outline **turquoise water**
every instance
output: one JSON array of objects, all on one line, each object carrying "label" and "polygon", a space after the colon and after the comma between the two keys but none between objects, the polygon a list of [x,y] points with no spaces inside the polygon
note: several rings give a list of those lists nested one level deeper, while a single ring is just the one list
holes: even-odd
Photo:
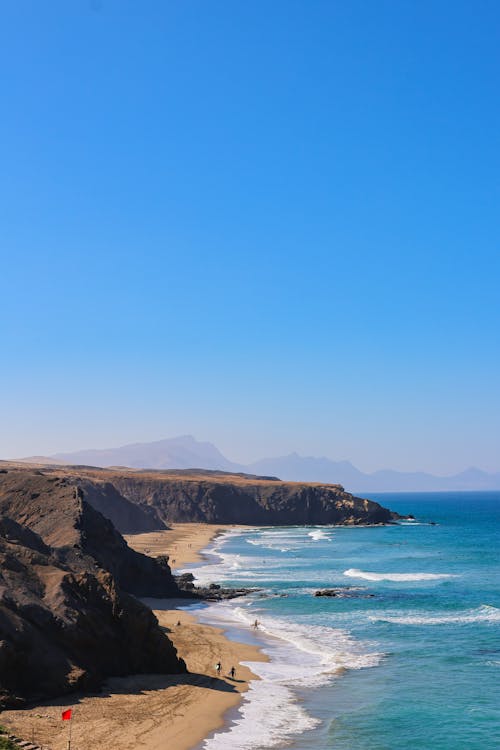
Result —
[{"label": "turquoise water", "polygon": [[[262,591],[245,599],[211,606],[202,613],[206,621],[221,623],[236,637],[258,641],[272,661],[252,666],[262,679],[253,683],[240,710],[232,716],[231,726],[203,743],[206,750],[260,750],[273,747],[289,747],[299,750],[334,748],[338,750],[458,750],[488,750],[500,747],[500,591],[500,493],[407,493],[369,496],[399,513],[413,513],[418,521],[386,527],[362,528],[328,527],[279,527],[230,534],[217,540],[208,564],[193,571],[200,580],[258,586]],[[313,597],[316,589],[341,587],[345,597]],[[257,618],[261,624],[255,634],[249,625]]]}]

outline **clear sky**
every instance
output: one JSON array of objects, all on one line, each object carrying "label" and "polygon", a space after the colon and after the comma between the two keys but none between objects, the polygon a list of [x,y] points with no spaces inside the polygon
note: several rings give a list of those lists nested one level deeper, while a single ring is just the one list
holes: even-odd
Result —
[{"label": "clear sky", "polygon": [[0,10],[1,118],[0,457],[10,457],[152,440],[187,433],[212,441],[231,459],[245,461],[291,451],[351,460],[365,471],[383,467],[450,472],[472,465],[500,471],[499,228],[500,182],[500,6],[496,1],[418,0],[264,0],[4,0]]}]

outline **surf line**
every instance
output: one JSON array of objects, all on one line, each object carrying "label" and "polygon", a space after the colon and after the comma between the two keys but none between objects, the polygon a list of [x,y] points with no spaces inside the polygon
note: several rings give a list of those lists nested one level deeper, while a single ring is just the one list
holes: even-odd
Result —
[{"label": "surf line", "polygon": [[437,580],[457,577],[456,575],[443,573],[426,573],[422,572],[414,573],[380,573],[360,570],[360,569],[351,568],[344,571],[343,575],[353,578],[359,578],[371,581],[391,581],[395,582],[414,581]]}]

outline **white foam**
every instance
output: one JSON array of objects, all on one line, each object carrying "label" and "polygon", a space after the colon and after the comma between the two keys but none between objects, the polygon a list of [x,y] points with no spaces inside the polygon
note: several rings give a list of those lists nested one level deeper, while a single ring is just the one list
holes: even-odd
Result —
[{"label": "white foam", "polygon": [[265,540],[251,539],[247,539],[246,542],[251,545],[265,548],[274,551],[287,552],[300,547],[296,545],[283,546],[283,541],[278,540],[275,542]]},{"label": "white foam", "polygon": [[378,573],[351,568],[343,572],[345,576],[353,578],[359,578],[371,581],[391,581],[395,582],[435,580],[457,577],[451,574],[439,573]]},{"label": "white foam", "polygon": [[366,652],[362,644],[353,638],[346,630],[325,626],[299,623],[265,614],[261,616],[251,600],[246,605],[236,604],[232,602],[217,603],[201,613],[201,619],[219,624],[238,624],[250,630],[257,616],[259,623],[258,633],[270,636],[272,640],[266,642],[264,649],[272,658],[271,662],[257,664],[256,670],[260,677],[283,682],[288,685],[317,686],[324,684],[341,669],[359,669],[376,666],[384,654]]},{"label": "white foam", "polygon": [[305,547],[309,545],[311,540],[316,541],[331,541],[330,536],[321,528],[316,528],[308,532],[303,528],[293,528],[284,530],[270,530],[262,531],[257,538],[247,538],[246,542],[252,545],[272,550],[277,550],[283,552],[297,550]]},{"label": "white foam", "polygon": [[203,564],[198,567],[191,566],[175,571],[179,574],[190,572],[195,576],[198,585],[205,585],[215,581],[220,582],[237,579],[241,581],[250,581],[259,577],[258,573],[248,569],[255,566],[255,561],[251,558],[246,558],[239,554],[234,554],[224,553],[219,550],[212,549],[208,551],[216,554],[218,558],[217,562]]},{"label": "white foam", "polygon": [[487,605],[483,605],[476,609],[463,611],[451,614],[435,615],[426,615],[418,612],[406,613],[403,615],[395,615],[373,616],[368,619],[374,621],[386,622],[405,625],[420,625],[465,624],[483,622],[500,622],[500,609]]},{"label": "white foam", "polygon": [[[227,731],[218,732],[203,743],[204,750],[256,750],[264,747],[269,748],[281,746],[293,737],[317,726],[321,722],[308,714],[296,701],[291,690],[283,685],[273,684],[263,680],[259,681],[254,680],[249,683],[249,689],[245,694],[236,719]],[[250,668],[255,671],[255,663],[246,663]]]},{"label": "white foam", "polygon": [[260,536],[281,537],[286,537],[301,538],[305,536],[305,532],[303,527],[289,527],[285,528],[280,527],[276,528],[260,531]]},{"label": "white foam", "polygon": [[[262,640],[262,650],[270,656],[270,661],[245,664],[261,679],[251,681],[243,699],[236,718],[228,729],[217,732],[203,743],[204,750],[258,750],[262,748],[284,747],[295,736],[319,725],[319,720],[309,715],[297,701],[294,689],[321,686],[332,680],[344,669],[359,669],[376,666],[384,654],[369,652],[345,630],[324,626],[303,624],[267,615],[258,610],[250,597],[242,600],[213,604],[200,612],[200,619],[223,626],[242,627],[249,633],[257,615],[260,627],[254,634]],[[216,554],[219,561],[192,569],[198,582],[233,580],[248,581],[258,584],[260,580],[295,580],[304,567],[304,561],[287,561],[287,569],[283,570],[281,556],[264,560],[239,554],[225,553],[221,548],[228,537],[224,535],[217,540],[210,551]],[[252,544],[282,550],[306,546],[315,541],[330,539],[322,529],[302,529],[262,531],[257,538],[247,540]],[[312,581],[308,570],[307,579]]]},{"label": "white foam", "polygon": [[[308,714],[297,702],[293,688],[318,687],[329,682],[343,669],[359,669],[377,665],[383,655],[378,653],[366,653],[361,644],[351,637],[347,631],[324,626],[306,625],[258,613],[259,622],[258,634],[262,637],[262,650],[271,657],[269,662],[254,662],[244,663],[261,679],[249,683],[249,689],[245,694],[237,718],[228,730],[217,733],[203,744],[204,750],[224,750],[228,748],[242,750],[257,750],[263,748],[281,747],[293,737],[317,726],[320,721]],[[229,602],[212,605],[200,615],[202,620],[220,625],[237,623],[249,630],[255,620],[256,610],[251,601],[242,606]]]},{"label": "white foam", "polygon": [[262,582],[281,582],[296,581],[305,577],[311,582],[324,580],[321,570],[309,570],[302,559],[287,559],[285,568],[281,556],[266,555],[264,559],[231,553],[225,553],[220,549],[211,551],[217,555],[217,561],[196,566],[191,566],[175,571],[179,574],[190,572],[194,575],[197,585],[207,585],[213,582],[221,583],[238,581],[238,583],[257,587]]},{"label": "white foam", "polygon": [[307,533],[309,534],[307,535],[312,538],[315,541],[331,541],[329,537],[323,530],[319,529]]}]

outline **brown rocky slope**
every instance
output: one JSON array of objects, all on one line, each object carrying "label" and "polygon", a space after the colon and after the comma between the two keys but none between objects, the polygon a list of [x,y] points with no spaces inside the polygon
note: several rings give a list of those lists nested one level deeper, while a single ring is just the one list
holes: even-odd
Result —
[{"label": "brown rocky slope", "polygon": [[141,672],[176,673],[185,672],[185,666],[150,610],[130,594],[148,596],[170,596],[179,593],[168,566],[131,550],[109,520],[105,518],[84,499],[82,490],[66,477],[47,476],[38,471],[9,468],[0,471],[0,706],[17,705],[58,695],[78,689],[95,689],[106,676]]}]

